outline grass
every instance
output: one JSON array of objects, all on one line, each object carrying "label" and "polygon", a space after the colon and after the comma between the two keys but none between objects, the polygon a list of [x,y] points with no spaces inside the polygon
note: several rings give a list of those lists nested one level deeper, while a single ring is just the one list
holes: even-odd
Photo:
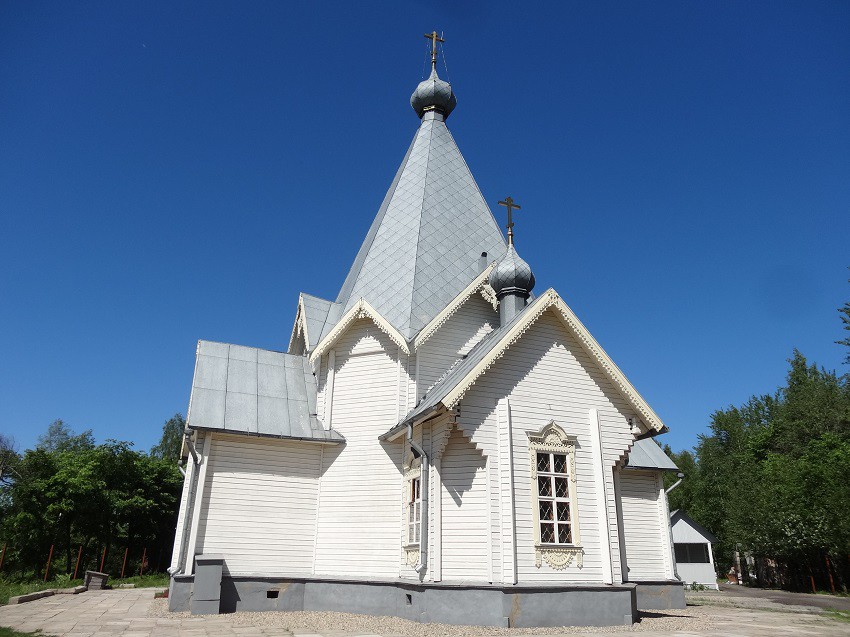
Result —
[{"label": "grass", "polygon": [[[84,584],[82,579],[72,580],[65,576],[61,576],[46,583],[39,579],[21,579],[0,577],[0,605],[7,604],[10,597],[48,589],[68,588]],[[129,577],[122,579],[110,579],[108,585],[115,587],[122,583],[133,584],[138,588],[147,587],[166,588],[169,583],[169,576],[164,573],[153,573],[140,576]],[[0,637],[6,637],[1,631]]]},{"label": "grass", "polygon": [[27,632],[27,633],[16,631],[10,628],[0,627],[0,637],[30,637],[36,635],[41,636],[41,632]]},{"label": "grass", "polygon": [[830,609],[828,609],[823,612],[829,616],[833,619],[837,621],[843,622],[850,623],[850,612]]}]

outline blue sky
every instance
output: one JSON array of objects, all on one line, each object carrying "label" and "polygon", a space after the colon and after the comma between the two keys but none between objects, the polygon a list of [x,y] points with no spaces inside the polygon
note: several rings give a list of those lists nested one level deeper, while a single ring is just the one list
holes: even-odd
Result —
[{"label": "blue sky", "polygon": [[419,123],[407,100],[425,70],[425,31],[444,30],[447,67],[459,104],[448,123],[490,206],[509,193],[524,206],[515,219],[520,252],[535,270],[539,289],[556,288],[672,430],[664,439],[677,449],[693,446],[713,411],[781,385],[793,347],[828,368],[844,371],[838,307],[850,298],[850,85],[850,4],[845,2],[465,3],[100,2],[70,3],[0,2],[0,430],[26,449],[57,417],[99,439],[129,439],[145,450],[157,441],[164,420],[187,407],[197,338],[285,349],[300,290],[333,299]]}]

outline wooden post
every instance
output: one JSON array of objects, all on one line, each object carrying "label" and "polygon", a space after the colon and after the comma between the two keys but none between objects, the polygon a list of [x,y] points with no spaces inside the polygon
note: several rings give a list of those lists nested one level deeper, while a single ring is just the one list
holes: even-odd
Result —
[{"label": "wooden post", "polygon": [[52,558],[52,554],[54,549],[54,545],[52,543],[50,550],[46,568],[44,578],[44,580],[42,581],[46,582],[48,578],[48,575],[51,562]]},{"label": "wooden post", "polygon": [[124,577],[127,559],[129,548],[128,546],[125,550],[125,554],[121,573],[121,579],[125,578]]},{"label": "wooden post", "polygon": [[812,593],[816,593],[816,589],[815,582],[810,564],[807,564],[809,575],[811,585],[812,589]]},{"label": "wooden post", "polygon": [[143,550],[143,554],[141,562],[140,571],[140,577],[143,573],[145,565],[146,553],[146,546]]},{"label": "wooden post", "polygon": [[77,576],[80,562],[82,553],[82,545],[79,546],[78,556],[74,573],[73,578],[75,581],[77,578]]},{"label": "wooden post", "polygon": [[3,550],[2,548],[2,553],[0,553],[0,570],[2,570],[2,567],[4,560],[7,547],[7,543],[4,543]]}]

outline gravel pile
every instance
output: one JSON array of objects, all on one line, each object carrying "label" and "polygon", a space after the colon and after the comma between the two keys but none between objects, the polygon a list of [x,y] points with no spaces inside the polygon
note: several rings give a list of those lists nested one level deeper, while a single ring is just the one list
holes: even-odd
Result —
[{"label": "gravel pile", "polygon": [[[631,626],[604,627],[503,628],[436,624],[424,624],[394,617],[385,617],[336,612],[240,612],[218,616],[217,619],[227,618],[233,626],[264,628],[274,628],[282,631],[332,634],[351,633],[374,635],[401,635],[405,637],[469,637],[587,633],[634,632],[656,631],[697,632],[711,630],[714,626],[704,610],[695,606],[680,610],[656,611],[641,614],[640,621]],[[167,609],[167,600],[154,600],[149,611],[150,616],[166,618],[183,619],[191,617],[190,613],[170,613]]]}]

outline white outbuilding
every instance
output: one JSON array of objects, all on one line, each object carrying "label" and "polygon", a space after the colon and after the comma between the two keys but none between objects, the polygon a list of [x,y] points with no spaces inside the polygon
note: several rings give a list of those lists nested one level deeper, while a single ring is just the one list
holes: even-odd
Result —
[{"label": "white outbuilding", "polygon": [[713,559],[712,544],[717,540],[711,533],[680,510],[675,510],[670,515],[677,572],[679,577],[687,587],[698,584],[717,590],[718,586],[715,564]]}]

